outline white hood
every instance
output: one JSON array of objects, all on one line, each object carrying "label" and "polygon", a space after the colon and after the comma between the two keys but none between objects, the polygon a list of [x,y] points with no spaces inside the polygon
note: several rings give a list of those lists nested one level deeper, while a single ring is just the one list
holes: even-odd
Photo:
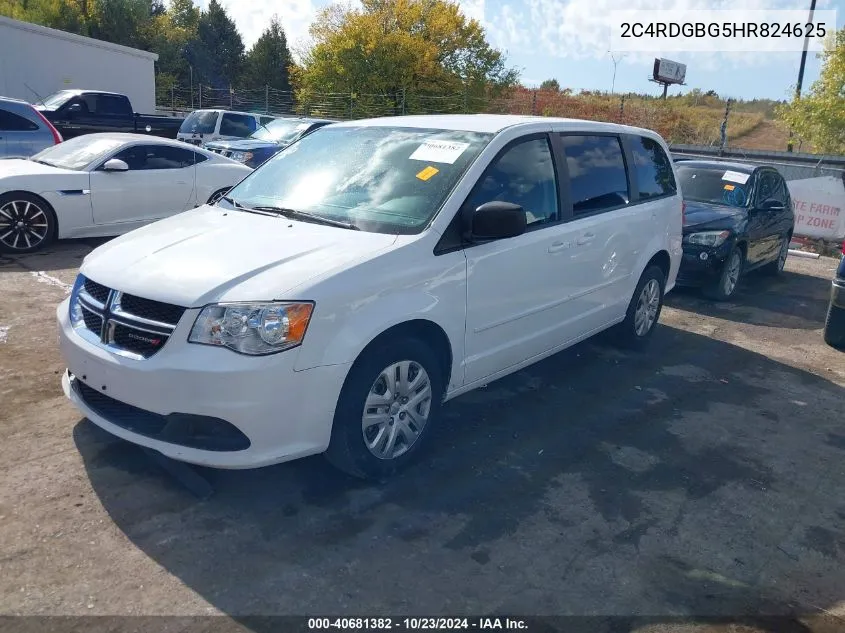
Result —
[{"label": "white hood", "polygon": [[38,193],[49,191],[80,189],[88,189],[90,180],[88,172],[83,172],[58,168],[24,159],[9,159],[0,161],[0,193],[19,189]]},{"label": "white hood", "polygon": [[4,179],[8,177],[25,176],[36,176],[55,175],[59,174],[80,175],[87,176],[86,172],[82,172],[55,167],[25,159],[10,159],[0,161],[0,179]]},{"label": "white hood", "polygon": [[208,303],[224,301],[263,301],[277,299],[310,299],[289,294],[292,289],[317,276],[343,267],[391,246],[397,236],[364,232],[294,221],[281,217],[271,217],[217,207],[204,206],[149,225],[126,234],[92,251],[84,260],[80,272],[98,283],[142,297],[189,307],[198,307]]}]

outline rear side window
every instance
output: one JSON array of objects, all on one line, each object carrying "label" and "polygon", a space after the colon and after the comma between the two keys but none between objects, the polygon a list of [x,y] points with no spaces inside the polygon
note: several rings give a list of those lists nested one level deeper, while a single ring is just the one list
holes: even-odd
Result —
[{"label": "rear side window", "polygon": [[220,134],[224,136],[232,136],[245,138],[251,135],[257,128],[255,117],[251,116],[231,113],[224,113],[220,125]]},{"label": "rear side window", "polygon": [[0,108],[0,130],[5,131],[34,131],[39,129],[39,127],[36,123],[16,114]]},{"label": "rear side window", "polygon": [[658,142],[649,138],[636,136],[631,138],[631,147],[640,199],[645,199],[673,195],[677,190],[671,162]]},{"label": "rear side window", "polygon": [[627,177],[621,144],[617,136],[568,135],[564,133],[561,138],[567,163],[574,216],[584,215],[620,207],[628,204],[630,200]]},{"label": "rear side window", "polygon": [[99,95],[97,99],[97,108],[99,114],[112,115],[129,115],[133,113],[127,99],[118,96],[108,95]]}]

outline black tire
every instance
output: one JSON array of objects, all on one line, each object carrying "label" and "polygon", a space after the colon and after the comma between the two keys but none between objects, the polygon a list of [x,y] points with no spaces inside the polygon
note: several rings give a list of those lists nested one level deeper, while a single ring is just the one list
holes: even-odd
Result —
[{"label": "black tire", "polygon": [[[658,323],[664,300],[665,282],[665,273],[659,266],[651,265],[643,273],[636,287],[628,307],[624,321],[615,327],[615,339],[620,346],[632,349],[643,349],[651,338]],[[637,314],[641,301],[645,299],[644,291],[652,281],[656,281],[658,289],[656,312],[651,323],[646,331],[638,331],[638,323]]]},{"label": "black tire", "polygon": [[[45,200],[33,194],[22,192],[11,192],[0,196],[0,251],[10,254],[20,254],[31,253],[47,246],[56,239],[58,224],[54,210]],[[18,222],[26,222],[25,227],[19,227]]]},{"label": "black tire", "polygon": [[230,191],[232,187],[227,187],[214,192],[209,198],[206,204],[210,205],[214,205],[219,199],[229,191]]},{"label": "black tire", "polygon": [[[383,480],[405,467],[421,453],[431,435],[440,413],[445,387],[441,360],[436,355],[430,346],[415,338],[401,338],[387,341],[365,350],[352,367],[341,390],[333,422],[330,444],[325,454],[330,463],[340,470],[359,478]],[[414,440],[403,454],[387,459],[378,457],[366,446],[362,415],[365,410],[365,402],[372,391],[378,388],[377,381],[382,381],[382,372],[394,364],[409,360],[426,371],[431,392],[431,396],[427,419]],[[399,416],[408,414],[396,413],[397,427],[395,434],[402,434],[398,421]],[[385,426],[384,431],[389,434],[393,426],[392,421],[389,428]],[[378,435],[378,427],[369,427],[368,432],[375,430]],[[414,418],[408,416],[405,423]]]},{"label": "black tire", "polygon": [[845,309],[835,306],[831,302],[828,309],[824,329],[824,341],[832,347],[839,349],[845,349]]},{"label": "black tire", "polygon": [[779,247],[778,258],[774,261],[762,267],[761,272],[766,275],[773,276],[779,275],[783,272],[786,260],[788,256],[789,245],[791,240],[791,235],[782,236],[782,241]]},{"label": "black tire", "polygon": [[[745,265],[745,258],[742,249],[735,245],[726,259],[718,278],[716,282],[703,288],[702,291],[705,296],[716,301],[726,301],[733,297],[739,284]],[[738,270],[734,281],[732,287],[727,283],[728,277],[731,273],[731,266],[734,258],[738,258]],[[725,289],[729,287],[729,291]]]}]

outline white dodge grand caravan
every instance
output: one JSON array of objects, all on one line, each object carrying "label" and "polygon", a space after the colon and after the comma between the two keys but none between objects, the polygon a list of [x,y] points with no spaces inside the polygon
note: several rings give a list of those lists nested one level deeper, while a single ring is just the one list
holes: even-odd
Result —
[{"label": "white dodge grand caravan", "polygon": [[652,131],[597,122],[516,116],[462,115],[399,117],[341,123],[324,128],[290,146],[247,177],[214,206],[204,206],[138,229],[99,247],[86,257],[70,297],[59,306],[60,344],[68,369],[62,381],[65,393],[90,420],[110,433],[178,460],[220,468],[252,468],[324,452],[333,464],[358,476],[383,477],[406,463],[426,443],[444,401],[515,371],[613,326],[622,342],[641,346],[650,337],[660,314],[664,293],[673,288],[682,252],[682,200],[665,143]]}]

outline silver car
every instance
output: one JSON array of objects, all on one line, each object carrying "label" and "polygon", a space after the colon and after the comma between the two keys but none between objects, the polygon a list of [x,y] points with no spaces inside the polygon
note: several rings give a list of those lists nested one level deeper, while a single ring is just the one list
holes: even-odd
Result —
[{"label": "silver car", "polygon": [[62,137],[53,125],[39,112],[30,104],[22,100],[0,97],[0,158],[27,158],[49,147],[62,142]]}]

